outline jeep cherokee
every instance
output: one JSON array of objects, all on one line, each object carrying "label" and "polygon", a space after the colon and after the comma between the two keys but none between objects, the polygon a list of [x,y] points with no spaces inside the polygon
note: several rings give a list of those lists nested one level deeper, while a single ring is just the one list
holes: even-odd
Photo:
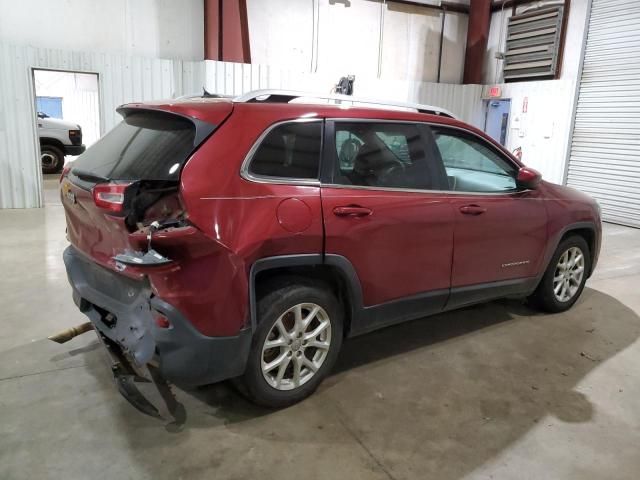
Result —
[{"label": "jeep cherokee", "polygon": [[564,312],[576,302],[596,264],[601,240],[601,222],[597,202],[580,192],[545,181],[482,132],[431,106],[408,106],[400,110],[366,102],[362,105],[348,96],[349,106],[303,99],[317,96],[260,90],[235,99],[194,98],[164,102],[127,104],[118,109],[124,120],[62,173],[61,190],[71,244],[63,254],[76,305],[87,315],[107,349],[119,359],[114,367],[121,391],[131,398],[134,387],[125,379],[147,375],[149,364],[165,379],[178,385],[202,385],[233,378],[252,401],[271,407],[287,406],[310,395],[332,368],[344,339],[400,322],[503,297],[521,297],[549,312]]}]

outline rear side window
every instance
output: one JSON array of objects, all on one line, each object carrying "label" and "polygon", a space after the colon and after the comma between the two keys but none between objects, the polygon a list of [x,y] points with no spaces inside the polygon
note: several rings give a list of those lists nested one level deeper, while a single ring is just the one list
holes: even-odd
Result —
[{"label": "rear side window", "polygon": [[126,118],[99,141],[91,147],[74,162],[73,171],[88,173],[111,180],[178,180],[181,167],[186,161],[195,147],[196,127],[191,121],[178,116],[161,112],[146,112],[131,113]]},{"label": "rear side window", "polygon": [[249,173],[253,175],[268,177],[300,179],[318,179],[319,171],[321,144],[321,135],[322,127],[321,122],[315,121],[313,122],[293,122],[277,126],[270,131],[260,144],[250,162]]},{"label": "rear side window", "polygon": [[335,143],[338,168],[334,175],[334,183],[347,185],[417,189],[430,189],[434,187],[434,183],[427,157],[425,146],[417,126],[413,124],[361,122],[336,122],[335,127]]}]

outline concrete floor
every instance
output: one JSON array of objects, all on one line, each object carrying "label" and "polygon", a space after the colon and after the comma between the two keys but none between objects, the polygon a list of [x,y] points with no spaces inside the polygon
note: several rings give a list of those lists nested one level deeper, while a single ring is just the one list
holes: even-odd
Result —
[{"label": "concrete floor", "polygon": [[55,179],[47,179],[46,209],[0,211],[0,294],[2,299],[0,343],[0,479],[128,479],[273,478],[284,479],[505,479],[633,479],[640,473],[640,379],[637,372],[640,365],[640,231],[607,224],[600,263],[581,299],[569,313],[542,316],[515,302],[496,302],[391,328],[346,342],[336,371],[309,400],[283,411],[264,411],[246,402],[224,383],[177,395],[188,411],[183,430],[176,432],[134,410],[116,392],[93,333],[87,334],[61,346],[44,339],[48,334],[85,321],[72,302],[60,254],[66,245],[62,207],[58,204]]}]

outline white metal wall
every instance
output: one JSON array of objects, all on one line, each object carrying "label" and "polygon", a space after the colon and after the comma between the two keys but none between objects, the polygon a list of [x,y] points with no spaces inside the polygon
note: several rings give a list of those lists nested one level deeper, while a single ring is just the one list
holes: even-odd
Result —
[{"label": "white metal wall", "polygon": [[[568,139],[570,134],[576,82],[572,80],[547,80],[545,81],[521,82],[501,84],[502,99],[511,99],[511,107],[505,148],[513,151],[519,147],[522,151],[522,160],[526,165],[536,169],[542,173],[545,180],[562,185],[565,171],[565,163],[567,156]],[[489,98],[487,85],[485,89],[485,98]]]},{"label": "white metal wall", "polygon": [[65,51],[4,44],[0,43],[0,208],[23,208],[40,207],[42,203],[42,181],[37,153],[33,84],[31,68],[39,68],[98,73],[99,77],[102,134],[112,128],[120,118],[114,109],[123,103],[173,97],[193,92],[200,92],[205,82],[205,62],[185,62],[177,60],[166,60],[102,53]]},{"label": "white metal wall", "polygon": [[621,0],[593,0],[592,4],[581,80],[579,90],[567,177],[567,184],[582,190],[596,198],[602,207],[603,219],[616,223],[640,227],[640,31],[640,9],[637,1]]},{"label": "white metal wall", "polygon": [[[436,105],[450,110],[460,118],[482,129],[484,119],[481,99],[482,85],[464,85],[380,79],[373,77],[356,77],[355,86],[355,96],[371,97]],[[209,92],[232,95],[238,95],[251,90],[270,88],[329,93],[338,79],[330,74],[315,74],[293,71],[270,66],[212,61],[206,61],[206,87]]]},{"label": "white metal wall", "polygon": [[446,15],[440,10],[388,0],[340,0],[247,0],[248,21],[250,28],[250,49],[253,62],[301,71],[329,73],[337,78],[342,75],[353,74],[359,77],[372,77],[431,82],[437,81],[439,65],[439,48],[442,34],[442,62],[440,66],[441,82],[462,83],[468,14],[447,11]]},{"label": "white metal wall", "polygon": [[[336,80],[333,76],[293,72],[289,70],[261,66],[209,61],[195,62],[155,59],[103,53],[66,51],[0,44],[0,208],[29,208],[42,206],[42,181],[37,153],[32,68],[38,68],[97,73],[99,77],[101,135],[110,129],[121,119],[114,109],[123,103],[175,97],[182,95],[201,93],[204,86],[213,93],[240,94],[257,88],[281,88],[325,92],[329,92]],[[483,116],[481,98],[481,86],[383,80],[374,77],[356,79],[356,95],[433,104],[447,108],[469,123],[482,127]]]}]

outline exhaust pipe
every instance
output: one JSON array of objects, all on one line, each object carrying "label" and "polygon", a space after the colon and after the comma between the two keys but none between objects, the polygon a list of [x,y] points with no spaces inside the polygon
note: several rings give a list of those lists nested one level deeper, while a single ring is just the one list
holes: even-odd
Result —
[{"label": "exhaust pipe", "polygon": [[48,339],[60,344],[66,343],[75,337],[91,330],[93,330],[93,326],[90,322],[86,322],[75,327],[73,327],[48,337]]}]

